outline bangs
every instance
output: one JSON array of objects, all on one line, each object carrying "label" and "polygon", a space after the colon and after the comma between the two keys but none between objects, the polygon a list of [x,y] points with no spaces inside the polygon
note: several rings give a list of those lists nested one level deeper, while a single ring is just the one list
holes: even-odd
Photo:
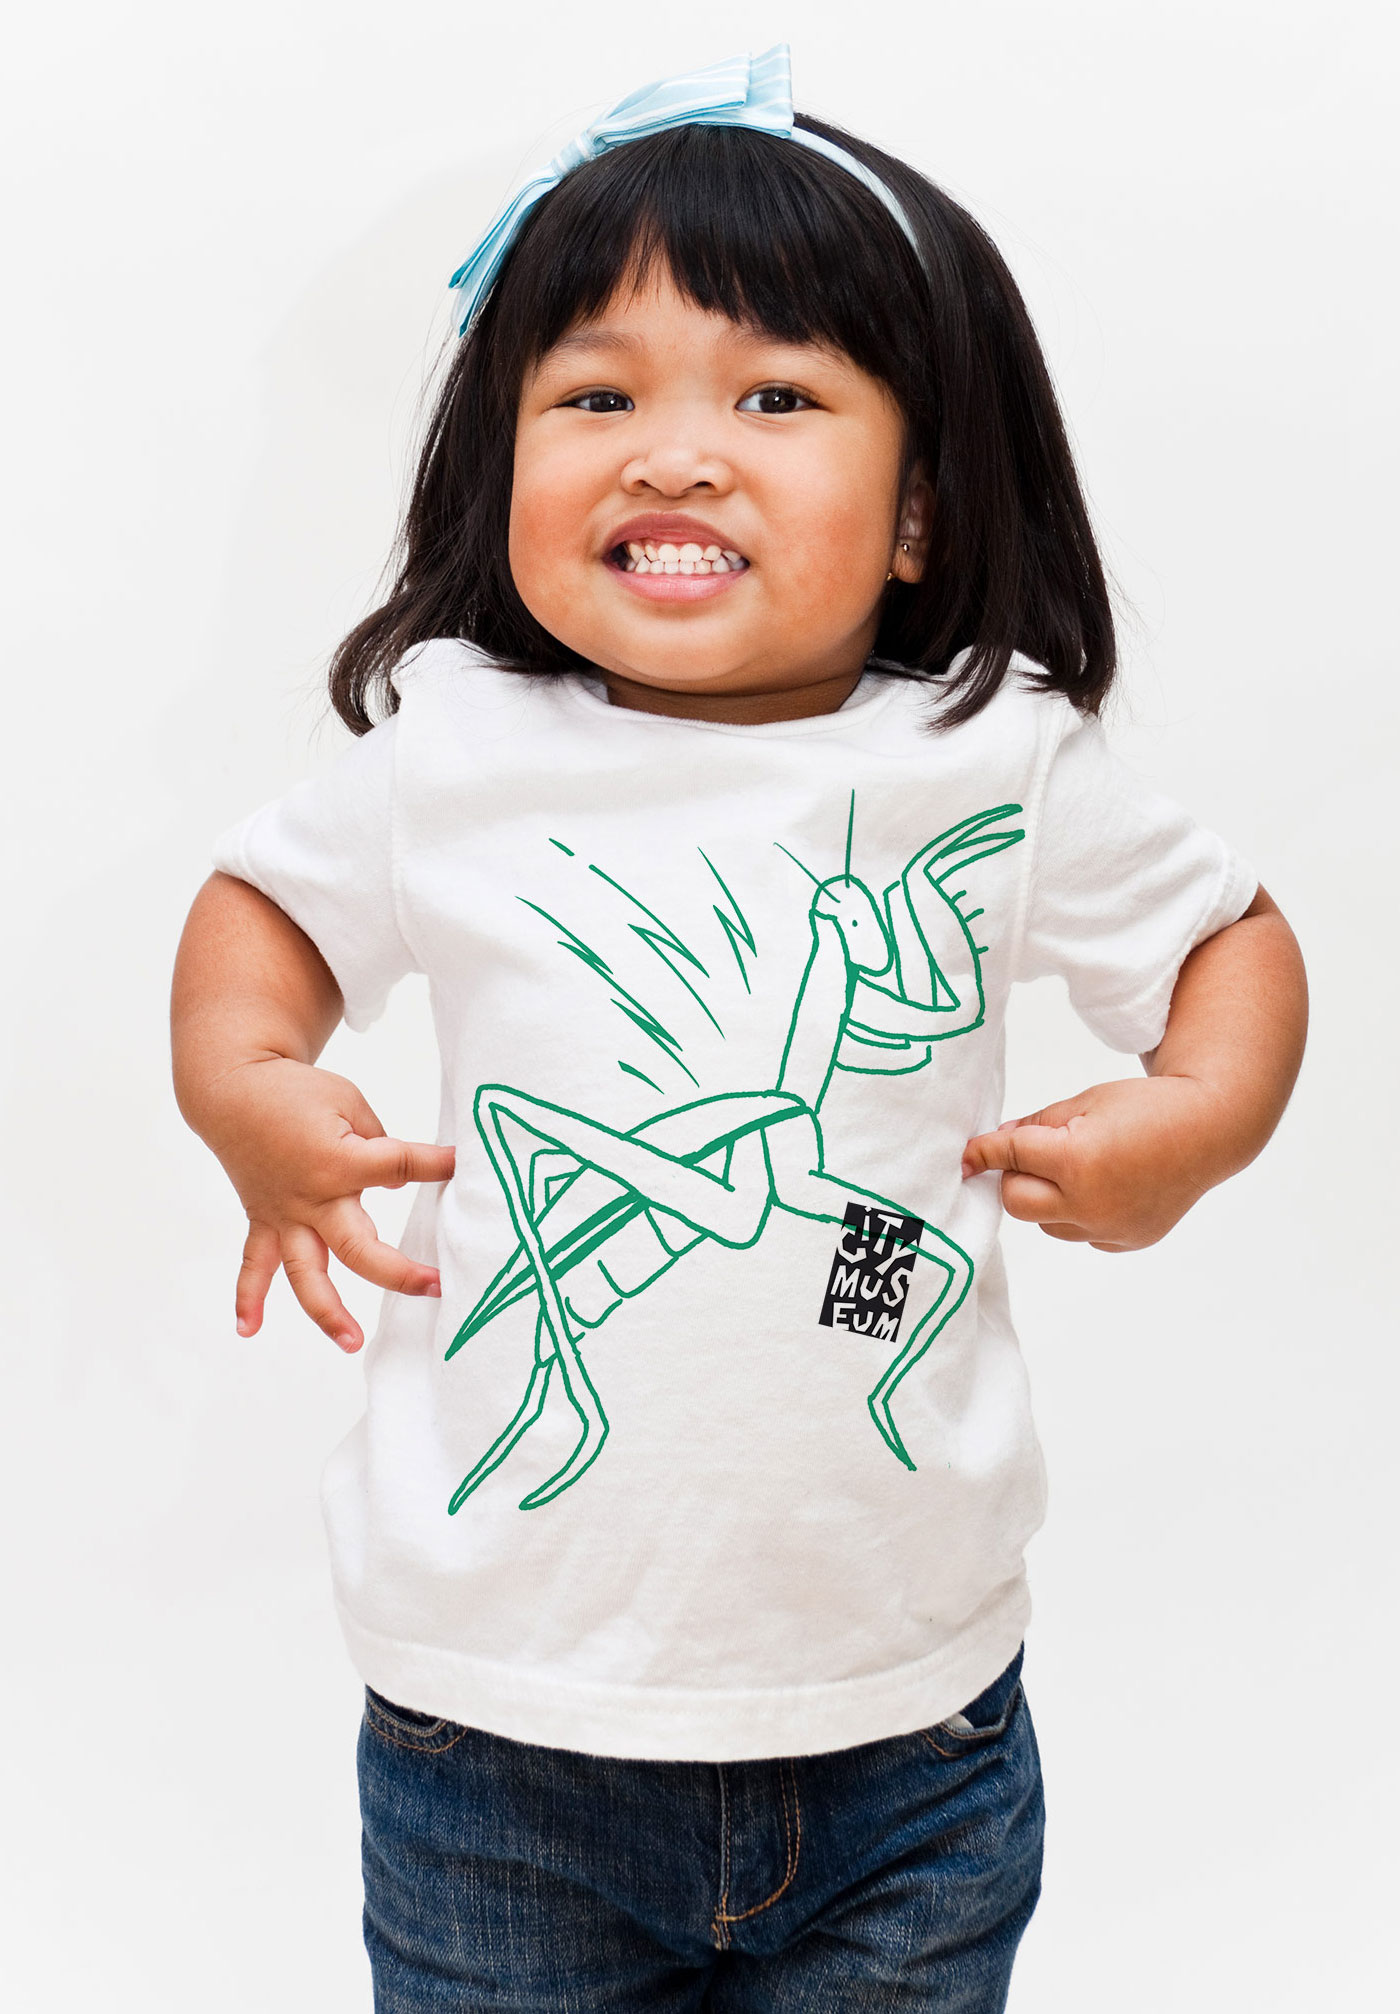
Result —
[{"label": "bangs", "polygon": [[694,305],[782,341],[816,344],[842,352],[905,399],[911,383],[910,335],[929,320],[929,289],[918,259],[895,219],[858,178],[780,137],[691,124],[620,147],[570,173],[529,217],[469,340],[517,351],[500,362],[515,382],[568,330],[595,317],[623,284],[642,284],[659,268]]}]

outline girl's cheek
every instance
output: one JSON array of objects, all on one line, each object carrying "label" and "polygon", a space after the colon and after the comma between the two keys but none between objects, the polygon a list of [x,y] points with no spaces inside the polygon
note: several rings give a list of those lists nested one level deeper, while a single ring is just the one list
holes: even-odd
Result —
[{"label": "girl's cheek", "polygon": [[577,457],[556,453],[550,456],[532,456],[518,460],[512,497],[509,533],[513,566],[518,545],[523,558],[530,549],[548,549],[560,561],[586,543],[590,511],[596,500],[598,481],[578,465]]},{"label": "girl's cheek", "polygon": [[893,503],[885,511],[878,502],[880,487],[873,484],[856,492],[859,502],[848,492],[839,497],[814,499],[802,519],[800,544],[803,590],[822,583],[828,598],[864,602],[871,592],[883,587],[889,560],[884,527],[893,517]]}]

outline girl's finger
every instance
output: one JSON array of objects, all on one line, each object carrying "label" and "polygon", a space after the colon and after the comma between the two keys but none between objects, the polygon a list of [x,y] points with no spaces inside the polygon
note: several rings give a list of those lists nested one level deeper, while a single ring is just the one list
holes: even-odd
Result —
[{"label": "girl's finger", "polygon": [[262,1323],[266,1297],[281,1260],[280,1240],[276,1229],[268,1223],[250,1221],[235,1290],[235,1308],[237,1332],[244,1337],[255,1335]]},{"label": "girl's finger", "polygon": [[1018,1220],[1040,1224],[1066,1224],[1069,1220],[1065,1193],[1053,1182],[1034,1175],[1007,1173],[1002,1177],[1002,1204],[1008,1215]]},{"label": "girl's finger", "polygon": [[437,1183],[451,1179],[455,1168],[455,1150],[454,1146],[407,1142],[386,1136],[370,1139],[348,1134],[342,1144],[351,1152],[358,1187],[399,1188],[411,1182]]},{"label": "girl's finger", "polygon": [[1064,1241],[1085,1242],[1090,1243],[1093,1249],[1108,1252],[1124,1252],[1135,1248],[1131,1245],[1097,1238],[1091,1230],[1071,1221],[1040,1222],[1039,1228],[1048,1235]]},{"label": "girl's finger", "polygon": [[1066,1173],[1072,1151],[1071,1138],[1066,1127],[1031,1124],[1006,1125],[968,1140],[964,1151],[962,1167],[964,1177],[993,1170],[1041,1177],[1052,1183],[1060,1182]]},{"label": "girl's finger", "polygon": [[281,1233],[282,1265],[295,1296],[304,1311],[344,1352],[353,1353],[363,1345],[363,1333],[345,1308],[329,1276],[327,1247],[318,1234],[307,1225],[292,1225]]},{"label": "girl's finger", "polygon": [[351,1271],[375,1285],[400,1293],[436,1297],[441,1293],[439,1270],[411,1259],[378,1237],[372,1218],[356,1200],[346,1198],[318,1213],[316,1228],[337,1259]]}]

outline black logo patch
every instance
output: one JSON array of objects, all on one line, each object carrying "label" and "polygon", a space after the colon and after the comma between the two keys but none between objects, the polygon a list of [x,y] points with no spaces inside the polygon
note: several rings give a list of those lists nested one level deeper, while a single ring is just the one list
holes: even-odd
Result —
[{"label": "black logo patch", "polygon": [[918,1243],[925,1228],[924,1221],[881,1206],[851,1201],[846,1205],[843,1231],[837,1247],[819,1320],[821,1325],[852,1330],[894,1341],[898,1335]]}]

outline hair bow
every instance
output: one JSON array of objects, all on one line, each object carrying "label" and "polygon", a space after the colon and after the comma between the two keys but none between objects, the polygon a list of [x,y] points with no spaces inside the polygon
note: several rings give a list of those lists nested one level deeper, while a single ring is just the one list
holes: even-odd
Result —
[{"label": "hair bow", "polygon": [[685,124],[738,126],[793,140],[832,159],[863,182],[887,207],[918,252],[919,244],[905,212],[885,183],[862,163],[829,141],[793,125],[789,44],[779,43],[760,55],[741,54],[702,69],[652,83],[628,95],[569,144],[542,170],[522,182],[508,197],[478,243],[450,280],[459,335],[464,335],[491,286],[520,227],[534,206],[573,169],[629,141]]}]

